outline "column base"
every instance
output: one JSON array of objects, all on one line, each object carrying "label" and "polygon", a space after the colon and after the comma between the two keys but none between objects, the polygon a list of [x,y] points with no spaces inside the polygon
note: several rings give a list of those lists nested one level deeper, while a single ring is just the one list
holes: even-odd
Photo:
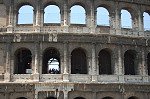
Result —
[{"label": "column base", "polygon": [[69,82],[69,74],[63,74],[63,82]]},{"label": "column base", "polygon": [[4,76],[4,82],[10,82],[10,76],[12,76],[8,73],[5,73]]},{"label": "column base", "polygon": [[92,81],[90,82],[98,82],[98,80],[97,75],[92,75]]},{"label": "column base", "polygon": [[7,29],[7,33],[13,33],[13,26],[8,26]]},{"label": "column base", "polygon": [[120,83],[124,83],[125,82],[124,77],[124,75],[119,75],[119,81]]},{"label": "column base", "polygon": [[37,73],[35,74],[33,74],[33,81],[38,82],[39,82],[39,74]]}]

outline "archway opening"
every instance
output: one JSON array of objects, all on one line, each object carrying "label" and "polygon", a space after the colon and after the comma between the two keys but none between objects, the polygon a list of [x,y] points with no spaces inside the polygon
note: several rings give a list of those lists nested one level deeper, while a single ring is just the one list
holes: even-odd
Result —
[{"label": "archway opening", "polygon": [[20,98],[15,98],[18,99],[28,99],[24,97],[18,97]]},{"label": "archway opening", "polygon": [[46,97],[48,98],[44,98],[47,99],[58,99],[54,97]]},{"label": "archway opening", "polygon": [[111,60],[111,56],[110,51],[109,51],[105,49],[104,49],[100,51],[99,54],[98,61],[99,59],[99,74],[112,74]]},{"label": "archway opening", "polygon": [[48,5],[44,10],[44,23],[60,23],[61,22],[61,18],[60,11],[59,7],[55,5]]},{"label": "archway opening", "polygon": [[101,98],[104,99],[114,99],[111,97],[103,97],[105,98]]},{"label": "archway opening", "polygon": [[124,65],[125,75],[136,75],[137,73],[136,68],[137,70],[137,68],[136,64],[137,66],[136,61],[136,52],[133,50],[129,50],[125,52],[124,57]]},{"label": "archway opening", "polygon": [[131,97],[127,98],[129,99],[139,99],[137,97],[133,96]]},{"label": "archway opening", "polygon": [[147,58],[147,65],[148,75],[150,75],[150,53],[148,53]]},{"label": "archway opening", "polygon": [[79,97],[77,97],[75,98],[73,99],[85,99],[87,98]]},{"label": "archway opening", "polygon": [[81,6],[80,5],[76,5],[72,7],[71,8],[70,19],[70,23],[73,24],[86,24],[86,14],[84,13],[86,13],[85,9]]},{"label": "archway opening", "polygon": [[30,50],[25,48],[20,48],[22,49],[18,49],[15,53],[15,61],[14,68],[15,66],[14,71],[14,73],[17,74],[31,74],[32,72],[31,68],[32,70],[31,66],[32,68],[32,55]]},{"label": "archway opening", "polygon": [[109,20],[109,13],[107,9],[103,7],[98,7],[97,10],[97,25],[108,26],[110,25]]},{"label": "archway opening", "polygon": [[80,48],[76,48],[78,49],[73,50],[71,54],[71,74],[87,74],[87,63],[86,54],[84,50]]},{"label": "archway opening", "polygon": [[132,28],[132,17],[129,11],[123,9],[122,11],[121,9],[121,27],[124,28]]},{"label": "archway opening", "polygon": [[150,24],[149,26],[150,20],[150,14],[146,12],[144,12],[143,15],[144,27],[145,32],[146,31],[150,31]]},{"label": "archway opening", "polygon": [[59,50],[57,50],[54,48],[48,48],[44,51],[43,56],[43,64],[42,73],[45,74],[60,74],[60,55],[58,51]]},{"label": "archway opening", "polygon": [[18,17],[18,24],[33,24],[34,12],[33,13],[34,9],[32,6],[28,5],[26,5],[22,6],[19,10]]}]

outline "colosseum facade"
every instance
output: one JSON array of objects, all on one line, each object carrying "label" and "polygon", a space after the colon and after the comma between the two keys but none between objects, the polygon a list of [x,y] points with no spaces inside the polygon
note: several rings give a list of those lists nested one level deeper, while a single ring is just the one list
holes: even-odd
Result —
[{"label": "colosseum facade", "polygon": [[[150,30],[144,30],[144,19],[143,14],[144,12],[150,15],[150,0],[0,0],[0,77],[0,99],[150,99]],[[59,8],[60,20],[58,23],[53,22],[49,23],[44,22],[45,8],[50,5],[54,5]],[[33,20],[32,24],[19,24],[19,9],[27,5],[33,8]],[[72,23],[71,18],[71,8],[75,6],[79,6],[85,9],[85,19],[84,24]],[[97,7],[104,7],[109,13],[109,25],[97,25]],[[131,14],[131,22],[132,26],[130,28],[121,26],[121,10],[123,9],[127,11]],[[51,64],[57,66],[57,69],[51,68]],[[150,21],[148,21],[150,25]]]}]

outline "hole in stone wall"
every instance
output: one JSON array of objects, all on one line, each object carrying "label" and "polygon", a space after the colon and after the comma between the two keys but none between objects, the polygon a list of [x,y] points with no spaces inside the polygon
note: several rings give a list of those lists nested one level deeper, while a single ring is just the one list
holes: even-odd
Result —
[{"label": "hole in stone wall", "polygon": [[136,64],[137,66],[136,61],[136,52],[132,50],[129,50],[125,52],[124,57],[124,65],[125,75],[135,75],[136,73],[136,68],[137,70]]},{"label": "hole in stone wall", "polygon": [[104,99],[114,99],[111,97],[103,97],[105,98],[101,98]]},{"label": "hole in stone wall", "polygon": [[31,68],[32,70],[31,66],[32,68],[32,55],[30,50],[25,48],[20,48],[22,49],[18,49],[15,53],[15,62],[14,66],[15,64],[14,73],[17,74],[31,74],[32,72]]},{"label": "hole in stone wall", "polygon": [[24,97],[18,97],[20,98],[15,98],[18,99],[28,99]]},{"label": "hole in stone wall", "polygon": [[85,99],[87,98],[79,97],[77,97],[75,98],[73,99]]},{"label": "hole in stone wall", "polygon": [[78,49],[73,50],[71,54],[71,73],[74,74],[87,74],[87,64],[86,55],[83,49],[78,48]]},{"label": "hole in stone wall", "polygon": [[148,53],[147,58],[147,63],[148,75],[150,75],[150,53]]},{"label": "hole in stone wall", "polygon": [[143,13],[143,17],[144,29],[146,31],[150,31],[150,27],[149,22],[150,24],[150,14],[149,14],[146,12]]},{"label": "hole in stone wall", "polygon": [[99,63],[99,74],[112,74],[111,63],[111,56],[110,52],[104,49],[100,51],[99,54],[99,59],[98,57]]},{"label": "hole in stone wall", "polygon": [[45,74],[60,74],[60,55],[58,51],[54,48],[49,48],[45,50],[43,54],[43,64],[42,73]]}]

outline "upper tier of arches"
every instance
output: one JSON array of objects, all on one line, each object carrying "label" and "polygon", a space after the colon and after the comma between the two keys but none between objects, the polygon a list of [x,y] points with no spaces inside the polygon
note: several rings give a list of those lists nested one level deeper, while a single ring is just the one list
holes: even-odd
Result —
[{"label": "upper tier of arches", "polygon": [[[101,1],[96,0],[92,2],[93,1],[89,1],[81,0],[79,1],[73,0],[66,2],[67,1],[49,0],[37,2],[27,0],[26,2],[22,2],[14,3],[14,4],[13,8],[15,12],[14,14],[16,22],[14,22],[14,25],[21,24],[25,24],[23,23],[37,25],[42,25],[46,23],[58,23],[62,25],[79,24],[84,24],[87,26],[96,25],[100,25],[109,26],[112,28],[131,28],[135,29],[139,28],[139,29],[143,28],[143,30],[148,30],[150,29],[149,25],[147,25],[150,21],[150,9],[148,5],[141,5],[129,3],[121,2],[117,2],[109,1],[109,2],[105,0],[103,2]],[[22,9],[26,6],[30,7],[29,13],[31,14],[30,16],[24,11],[23,15],[21,15],[22,13]],[[20,18],[21,16],[28,17],[30,17],[30,18]],[[25,22],[20,22],[23,20]],[[27,19],[28,21],[25,21]],[[11,24],[10,21],[9,24]]]}]

